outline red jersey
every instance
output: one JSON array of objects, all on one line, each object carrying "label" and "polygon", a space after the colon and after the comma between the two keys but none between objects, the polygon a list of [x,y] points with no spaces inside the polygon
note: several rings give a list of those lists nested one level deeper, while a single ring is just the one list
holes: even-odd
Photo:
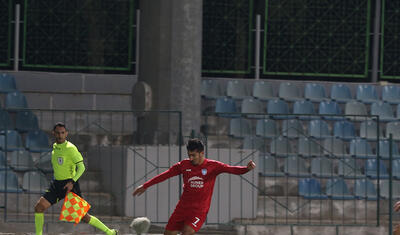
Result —
[{"label": "red jersey", "polygon": [[183,174],[183,192],[175,210],[195,210],[199,212],[207,213],[210,207],[216,176],[222,173],[229,173],[239,175],[248,172],[247,166],[231,166],[218,161],[207,159],[205,158],[203,163],[200,165],[193,165],[189,159],[186,159],[175,164],[168,170],[160,174],[143,184],[144,188],[147,188],[153,185],[161,182],[171,177],[181,174]]}]

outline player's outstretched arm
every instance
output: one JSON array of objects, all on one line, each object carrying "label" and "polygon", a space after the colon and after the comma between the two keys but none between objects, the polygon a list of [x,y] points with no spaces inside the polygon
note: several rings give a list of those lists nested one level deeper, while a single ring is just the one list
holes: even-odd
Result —
[{"label": "player's outstretched arm", "polygon": [[142,185],[141,185],[137,187],[132,194],[134,196],[139,196],[146,191],[146,188]]}]

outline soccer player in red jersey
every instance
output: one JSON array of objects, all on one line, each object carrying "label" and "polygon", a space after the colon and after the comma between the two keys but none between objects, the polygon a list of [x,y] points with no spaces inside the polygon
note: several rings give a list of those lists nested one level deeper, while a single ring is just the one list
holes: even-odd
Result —
[{"label": "soccer player in red jersey", "polygon": [[200,140],[196,139],[190,139],[186,145],[189,158],[181,161],[175,164],[168,170],[154,177],[142,185],[138,186],[133,193],[133,196],[140,195],[148,188],[169,178],[177,175],[182,174],[184,183],[183,192],[177,205],[166,226],[164,235],[177,235],[179,231],[184,235],[192,235],[200,229],[206,218],[211,202],[216,176],[222,173],[227,173],[239,175],[255,169],[255,163],[250,160],[247,166],[231,166],[218,161],[207,159],[204,155],[204,146]]}]

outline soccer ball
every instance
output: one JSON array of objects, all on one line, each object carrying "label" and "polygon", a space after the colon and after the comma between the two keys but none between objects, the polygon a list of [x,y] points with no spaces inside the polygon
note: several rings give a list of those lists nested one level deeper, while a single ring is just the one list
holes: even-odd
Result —
[{"label": "soccer ball", "polygon": [[140,234],[147,233],[150,227],[150,220],[146,217],[138,217],[134,219],[133,220],[130,225],[130,229],[131,228],[138,234]]}]

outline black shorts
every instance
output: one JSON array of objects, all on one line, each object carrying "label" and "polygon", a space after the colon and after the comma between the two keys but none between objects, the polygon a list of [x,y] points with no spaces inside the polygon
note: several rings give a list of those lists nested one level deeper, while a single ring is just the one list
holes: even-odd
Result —
[{"label": "black shorts", "polygon": [[[42,196],[53,205],[59,201],[64,199],[68,190],[63,187],[71,180],[69,179],[65,180],[53,180],[50,185],[48,189],[46,191]],[[81,197],[81,193],[78,181],[76,182],[75,182],[72,190],[71,191]]]}]

